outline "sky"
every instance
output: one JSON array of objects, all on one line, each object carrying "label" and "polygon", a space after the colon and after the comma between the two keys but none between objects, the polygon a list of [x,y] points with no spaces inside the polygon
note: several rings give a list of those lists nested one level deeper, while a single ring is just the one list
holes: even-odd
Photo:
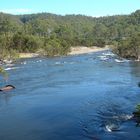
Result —
[{"label": "sky", "polygon": [[136,11],[136,10],[140,9],[140,0],[0,0],[0,12],[8,13],[13,14],[24,14],[39,13],[43,12],[52,13],[60,15],[76,14],[80,14],[90,16],[96,17],[103,16],[116,15],[125,14],[129,14]]}]

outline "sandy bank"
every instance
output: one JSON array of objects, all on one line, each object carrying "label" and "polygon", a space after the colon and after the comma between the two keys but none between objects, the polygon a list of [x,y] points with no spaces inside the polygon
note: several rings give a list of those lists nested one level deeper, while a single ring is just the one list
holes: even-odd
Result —
[{"label": "sandy bank", "polygon": [[[95,47],[96,46],[92,47],[78,46],[76,47],[71,47],[71,51],[67,54],[70,55],[74,55],[83,54],[95,52],[102,51],[109,49],[108,47],[103,48]],[[19,58],[30,58],[37,57],[40,55],[36,53],[20,53],[19,56]]]},{"label": "sandy bank", "polygon": [[31,58],[39,56],[39,54],[35,53],[20,53],[19,56],[19,58]]},{"label": "sandy bank", "polygon": [[75,55],[82,54],[95,52],[102,51],[109,49],[108,47],[101,48],[93,46],[94,47],[92,47],[79,46],[75,47],[71,47],[71,52],[67,54],[70,55]]}]

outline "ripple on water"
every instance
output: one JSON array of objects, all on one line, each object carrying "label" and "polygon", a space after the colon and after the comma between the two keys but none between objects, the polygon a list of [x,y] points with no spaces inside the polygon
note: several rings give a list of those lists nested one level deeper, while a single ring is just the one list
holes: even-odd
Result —
[{"label": "ripple on water", "polygon": [[[89,105],[90,107],[85,108],[85,110],[81,112],[84,114],[85,112],[86,116],[85,118],[82,114],[83,118],[82,121],[80,121],[82,129],[83,129],[83,133],[85,137],[89,137],[91,139],[95,137],[100,139],[105,138],[102,136],[106,136],[108,140],[109,139],[112,139],[112,136],[118,135],[123,136],[124,132],[125,132],[124,128],[124,124],[127,122],[132,121],[132,117],[133,117],[131,114],[125,113],[123,109],[119,106],[116,104],[112,104],[114,103],[110,102],[110,107],[107,103],[107,105],[103,105],[103,104],[99,107],[96,106],[97,110],[93,110],[95,109],[94,107],[95,103],[91,105],[90,103]],[[92,105],[92,109],[90,108]]]}]

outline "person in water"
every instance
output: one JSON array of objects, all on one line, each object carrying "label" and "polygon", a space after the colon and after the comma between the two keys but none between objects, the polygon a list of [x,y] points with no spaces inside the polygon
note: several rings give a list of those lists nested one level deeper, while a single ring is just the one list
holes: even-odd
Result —
[{"label": "person in water", "polygon": [[16,86],[11,85],[7,85],[4,87],[0,88],[0,91],[9,91],[16,88],[14,87]]}]

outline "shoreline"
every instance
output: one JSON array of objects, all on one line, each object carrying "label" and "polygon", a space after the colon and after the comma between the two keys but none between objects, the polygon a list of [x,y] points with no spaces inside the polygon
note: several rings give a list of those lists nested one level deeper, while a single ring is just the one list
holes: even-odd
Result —
[{"label": "shoreline", "polygon": [[31,58],[38,57],[40,55],[37,53],[19,53],[19,57],[20,59],[23,58]]},{"label": "shoreline", "polygon": [[109,47],[107,46],[103,48],[97,47],[96,46],[90,47],[80,46],[76,46],[78,47],[71,47],[71,52],[68,53],[68,55],[77,55],[91,53],[97,52],[104,51],[109,49]]},{"label": "shoreline", "polygon": [[[97,47],[96,46],[90,47],[81,46],[77,46],[75,47],[71,47],[71,51],[66,55],[68,56],[73,55],[77,55],[91,53],[102,51],[108,50],[110,48],[107,46],[103,48]],[[37,57],[41,56],[37,53],[20,53],[19,56],[20,59],[25,58],[31,58]]]}]

